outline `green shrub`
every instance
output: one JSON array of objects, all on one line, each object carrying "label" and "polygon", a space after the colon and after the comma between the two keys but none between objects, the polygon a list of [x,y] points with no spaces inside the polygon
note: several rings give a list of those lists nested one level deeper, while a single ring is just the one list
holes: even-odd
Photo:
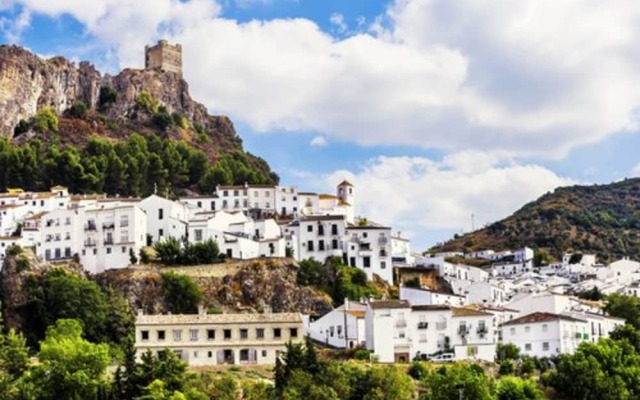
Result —
[{"label": "green shrub", "polygon": [[33,122],[33,126],[36,131],[41,133],[56,132],[58,131],[58,118],[55,113],[51,107],[43,107],[38,111],[34,117]]},{"label": "green shrub", "polygon": [[536,368],[536,364],[532,358],[528,357],[526,357],[522,362],[520,368],[520,373],[523,374],[530,374],[534,372]]},{"label": "green shrub", "polygon": [[19,245],[14,245],[9,247],[8,247],[5,252],[6,256],[15,256],[21,254],[23,251],[22,247]]},{"label": "green shrub", "polygon": [[418,361],[414,361],[408,370],[408,374],[413,378],[416,380],[420,380],[424,378],[428,373],[426,366],[422,363]]},{"label": "green shrub", "polygon": [[363,349],[359,349],[355,351],[353,355],[353,358],[357,360],[363,360],[368,361],[370,358],[371,353],[367,350]]},{"label": "green shrub", "polygon": [[168,272],[163,275],[163,283],[164,297],[167,308],[170,312],[178,314],[185,314],[196,313],[201,300],[201,294],[196,284],[188,276],[169,272]]},{"label": "green shrub", "polygon": [[117,100],[118,93],[116,89],[111,86],[106,85],[101,87],[99,95],[99,107],[104,108],[113,103]]},{"label": "green shrub", "polygon": [[84,102],[80,100],[76,100],[70,109],[70,113],[73,117],[81,119],[85,117],[88,110],[87,106]]},{"label": "green shrub", "polygon": [[148,92],[146,91],[141,91],[136,97],[135,101],[137,106],[140,108],[153,114],[157,113],[160,105],[159,101]]},{"label": "green shrub", "polygon": [[510,360],[505,360],[499,363],[499,374],[502,375],[512,375],[514,371],[514,365],[512,361]]}]

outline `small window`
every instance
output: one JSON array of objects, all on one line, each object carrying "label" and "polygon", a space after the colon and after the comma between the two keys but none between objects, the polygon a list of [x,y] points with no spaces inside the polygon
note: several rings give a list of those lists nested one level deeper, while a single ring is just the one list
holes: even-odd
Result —
[{"label": "small window", "polygon": [[548,331],[548,327],[547,324],[543,324],[542,326],[542,330],[543,332],[547,332]]},{"label": "small window", "polygon": [[296,328],[290,328],[290,337],[293,337],[294,338],[298,336],[298,329]]},{"label": "small window", "polygon": [[526,343],[525,346],[525,351],[530,351],[531,349],[531,345],[530,343]]},{"label": "small window", "polygon": [[143,331],[141,331],[141,340],[148,340],[149,338],[149,331],[145,330]]},{"label": "small window", "polygon": [[106,248],[106,253],[109,254],[111,254],[111,248],[109,247]]},{"label": "small window", "polygon": [[243,339],[247,339],[248,337],[248,329],[240,329],[240,338]]},{"label": "small window", "polygon": [[371,258],[367,256],[368,257],[363,257],[363,267],[365,268],[369,268],[371,265]]},{"label": "small window", "polygon": [[511,335],[515,335],[515,328],[510,328],[510,333]]},{"label": "small window", "polygon": [[232,337],[232,333],[231,329],[225,329],[224,332],[224,339],[226,340],[230,340]]},{"label": "small window", "polygon": [[215,330],[213,329],[208,329],[207,332],[207,336],[208,340],[214,340],[215,338]]},{"label": "small window", "polygon": [[163,220],[164,212],[164,210],[163,209],[159,209],[158,212],[158,218],[159,220]]},{"label": "small window", "polygon": [[208,358],[212,358],[213,357],[213,353],[212,351],[208,351]]},{"label": "small window", "polygon": [[549,344],[548,342],[544,342],[543,341],[542,346],[543,351],[548,351],[549,349]]},{"label": "small window", "polygon": [[198,330],[196,329],[191,329],[190,332],[190,340],[193,341],[197,341],[198,339]]},{"label": "small window", "polygon": [[525,333],[530,333],[531,328],[529,326],[525,326]]},{"label": "small window", "polygon": [[264,337],[264,329],[262,328],[257,328],[256,331],[256,337],[259,339],[263,339]]},{"label": "small window", "polygon": [[181,337],[182,331],[180,330],[173,330],[173,340],[176,341],[181,341]]},{"label": "small window", "polygon": [[307,228],[307,232],[313,232],[313,227],[312,225],[308,225]]},{"label": "small window", "polygon": [[279,328],[274,328],[273,332],[274,334],[274,338],[281,338],[281,329]]},{"label": "small window", "polygon": [[123,246],[121,250],[122,250],[122,253],[126,253],[127,251],[127,247]]},{"label": "small window", "polygon": [[164,330],[161,330],[157,331],[158,340],[160,341],[164,341],[165,339],[165,332]]},{"label": "small window", "polygon": [[262,350],[262,357],[267,357],[267,350]]}]

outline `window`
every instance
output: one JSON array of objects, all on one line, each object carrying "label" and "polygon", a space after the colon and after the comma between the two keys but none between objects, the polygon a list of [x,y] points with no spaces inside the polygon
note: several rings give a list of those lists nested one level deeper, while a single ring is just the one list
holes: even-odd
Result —
[{"label": "window", "polygon": [[232,337],[232,333],[231,329],[225,329],[224,332],[224,339],[226,340],[230,340]]},{"label": "window", "polygon": [[334,239],[332,241],[332,249],[338,249],[338,240]]},{"label": "window", "polygon": [[384,261],[380,263],[380,268],[382,269],[386,269],[386,262]]},{"label": "window", "polygon": [[542,326],[542,330],[543,332],[547,332],[548,331],[548,327],[547,324],[543,324]]},{"label": "window", "polygon": [[158,218],[159,220],[163,220],[164,215],[164,211],[163,209],[159,209],[158,212]]},{"label": "window", "polygon": [[274,334],[274,338],[281,338],[281,329],[279,328],[274,328],[273,332]]},{"label": "window", "polygon": [[196,329],[190,329],[190,340],[193,341],[197,341],[198,339],[198,330]]},{"label": "window", "polygon": [[203,232],[202,229],[196,229],[195,232],[195,240],[198,241],[202,241]]},{"label": "window", "polygon": [[67,248],[69,247],[65,248],[65,258],[70,258],[71,256],[71,248]]},{"label": "window", "polygon": [[234,196],[238,196],[239,195],[239,191],[238,190],[234,190],[233,194]]},{"label": "window", "polygon": [[223,196],[226,197],[228,196],[228,191],[226,190],[223,191]]},{"label": "window", "polygon": [[248,329],[240,329],[240,338],[243,339],[247,339],[248,337]]},{"label": "window", "polygon": [[144,330],[142,331],[141,332],[141,340],[148,340],[149,338],[149,331],[145,330]]},{"label": "window", "polygon": [[371,266],[371,261],[370,257],[366,256],[368,257],[363,257],[363,267],[368,268]]},{"label": "window", "polygon": [[212,351],[208,351],[208,358],[212,358],[213,357],[213,353]]},{"label": "window", "polygon": [[121,248],[122,252],[122,253],[126,253],[127,249],[127,248],[128,247],[124,246]]},{"label": "window", "polygon": [[543,342],[542,345],[542,350],[544,351],[548,351],[549,349],[549,343],[547,342]]},{"label": "window", "polygon": [[368,237],[368,233],[366,232],[363,233],[363,238],[367,238]]},{"label": "window", "polygon": [[97,255],[97,250],[95,247],[93,250],[93,255]]},{"label": "window", "polygon": [[267,357],[267,350],[262,350],[262,357]]},{"label": "window", "polygon": [[515,328],[510,328],[510,333],[511,335],[515,335]]},{"label": "window", "polygon": [[159,229],[158,234],[159,239],[163,237],[163,229]]},{"label": "window", "polygon": [[197,206],[198,208],[202,208],[202,203],[201,201],[197,201]]},{"label": "window", "polygon": [[207,332],[207,336],[208,340],[214,340],[215,338],[215,330],[213,329],[208,329]]},{"label": "window", "polygon": [[196,358],[198,358],[198,352],[196,351],[193,352],[193,357]]},{"label": "window", "polygon": [[308,225],[307,228],[307,232],[313,232],[313,227],[312,225]]},{"label": "window", "polygon": [[182,330],[173,330],[173,340],[176,341],[181,341],[181,338]]},{"label": "window", "polygon": [[525,326],[525,333],[530,333],[530,329],[531,330],[529,326]]},{"label": "window", "polygon": [[290,337],[294,337],[294,338],[298,336],[298,329],[296,328],[290,328]]},{"label": "window", "polygon": [[210,206],[211,210],[215,210],[215,201],[211,201],[210,204]]},{"label": "window", "polygon": [[264,329],[262,328],[257,328],[256,331],[256,337],[259,339],[263,339],[264,337]]},{"label": "window", "polygon": [[111,254],[111,247],[107,247],[106,249],[106,253],[109,254]]},{"label": "window", "polygon": [[331,229],[331,234],[334,235],[338,235],[338,225],[336,224],[332,224]]},{"label": "window", "polygon": [[525,351],[530,351],[531,349],[531,345],[530,343],[526,343],[525,346]]},{"label": "window", "polygon": [[165,330],[160,330],[158,331],[157,332],[157,336],[159,341],[164,341],[165,339]]},{"label": "window", "polygon": [[128,227],[129,223],[128,219],[128,215],[122,215],[120,218],[120,227]]},{"label": "window", "polygon": [[318,250],[320,251],[324,251],[325,249],[325,244],[323,240],[320,240],[318,243]]},{"label": "window", "polygon": [[314,251],[314,244],[313,246],[314,242],[312,241],[308,241],[307,244],[307,250],[310,251]]}]

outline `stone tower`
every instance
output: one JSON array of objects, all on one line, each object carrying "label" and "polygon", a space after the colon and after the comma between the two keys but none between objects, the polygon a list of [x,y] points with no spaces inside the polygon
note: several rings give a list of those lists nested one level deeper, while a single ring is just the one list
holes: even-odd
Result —
[{"label": "stone tower", "polygon": [[157,69],[168,72],[172,72],[182,76],[182,46],[179,44],[171,45],[165,40],[161,40],[154,46],[145,45],[145,69]]},{"label": "stone tower", "polygon": [[345,180],[337,186],[337,197],[341,200],[342,204],[340,205],[347,207],[347,221],[353,223],[354,223],[355,219],[355,205],[356,200],[355,191],[355,187],[349,181]]}]

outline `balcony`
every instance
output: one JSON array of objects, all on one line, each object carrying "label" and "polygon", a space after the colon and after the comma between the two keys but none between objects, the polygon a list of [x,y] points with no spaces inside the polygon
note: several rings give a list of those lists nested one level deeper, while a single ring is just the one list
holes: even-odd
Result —
[{"label": "balcony", "polygon": [[417,329],[421,330],[425,330],[428,329],[428,322],[419,322],[417,328]]},{"label": "balcony", "polygon": [[113,239],[108,238],[104,240],[104,245],[113,245],[114,243]]},{"label": "balcony", "polygon": [[469,334],[470,332],[470,331],[469,327],[465,326],[459,326],[458,330],[458,334],[463,337]]},{"label": "balcony", "polygon": [[84,246],[87,247],[95,247],[97,246],[97,242],[89,240],[88,240],[84,242]]},{"label": "balcony", "polygon": [[399,328],[406,328],[407,324],[406,320],[402,319],[403,320],[397,320],[395,324],[396,327]]},{"label": "balcony", "polygon": [[382,246],[384,246],[388,244],[388,238],[386,237],[380,237],[378,240],[378,244]]},{"label": "balcony", "polygon": [[103,224],[103,229],[106,230],[113,230],[115,227],[115,223],[113,222],[107,222]]},{"label": "balcony", "polygon": [[85,231],[95,231],[97,230],[96,225],[94,222],[89,222],[84,228]]},{"label": "balcony", "polygon": [[486,334],[488,333],[488,328],[485,326],[479,326],[477,330],[477,334],[482,337]]}]

